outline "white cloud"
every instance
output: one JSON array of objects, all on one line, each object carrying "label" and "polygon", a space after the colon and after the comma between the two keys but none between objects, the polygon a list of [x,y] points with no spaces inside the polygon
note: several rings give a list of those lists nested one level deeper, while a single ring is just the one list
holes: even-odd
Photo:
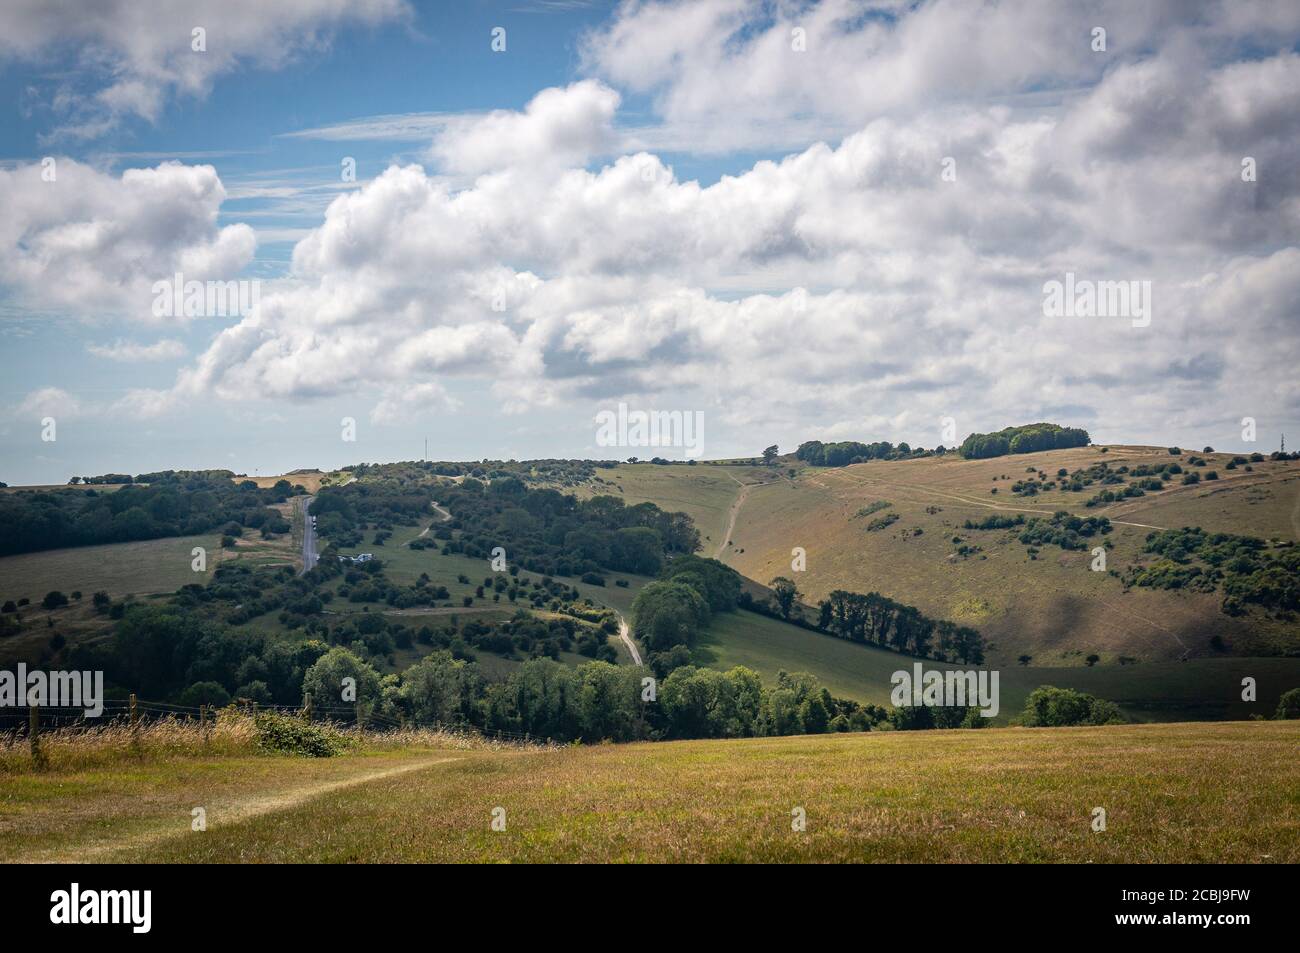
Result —
[{"label": "white cloud", "polygon": [[[403,0],[247,0],[107,0],[88,5],[77,0],[9,0],[0,6],[0,60],[16,58],[39,64],[55,57],[66,64],[69,51],[77,68],[56,73],[58,85],[45,91],[45,99],[61,123],[59,135],[82,139],[102,136],[127,116],[157,122],[169,101],[178,96],[205,97],[217,78],[243,68],[279,69],[307,53],[327,49],[336,30],[345,26],[369,26],[408,19],[411,10]],[[206,51],[192,49],[192,30],[206,30]]]},{"label": "white cloud", "polygon": [[252,259],[256,244],[252,228],[242,224],[219,227],[216,219],[226,191],[212,166],[188,166],[168,161],[152,169],[128,169],[117,178],[66,158],[56,160],[54,181],[45,181],[40,163],[0,171],[0,203],[6,211],[0,218],[0,283],[11,286],[23,300],[37,306],[93,313],[116,312],[151,321],[152,283],[182,271],[188,281],[233,276]]},{"label": "white cloud", "polygon": [[[394,167],[330,203],[322,222],[294,247],[291,282],[264,294],[256,311],[221,331],[167,392],[134,391],[120,409],[154,415],[205,400],[298,400],[378,392],[371,420],[382,424],[456,409],[446,387],[455,377],[489,384],[502,411],[626,398],[705,412],[726,427],[790,436],[877,436],[935,445],[941,416],[956,416],[961,432],[1045,418],[1088,427],[1103,439],[1209,426],[1245,416],[1300,415],[1295,320],[1300,134],[1300,58],[1290,51],[1233,63],[1216,58],[1243,38],[1300,37],[1285,13],[1267,22],[1256,8],[1205,4],[1196,17],[1168,4],[1104,7],[1117,55],[1097,65],[1083,35],[1048,31],[1036,5],[892,7],[893,19],[858,15],[859,6],[833,2],[803,17],[826,76],[794,73],[775,43],[793,16],[786,7],[738,32],[742,6],[627,6],[602,42],[630,59],[599,63],[611,83],[654,93],[667,123],[706,123],[729,149],[755,124],[851,123],[856,130],[833,146],[818,142],[706,185],[677,178],[658,156],[638,151],[589,170],[617,127],[618,93],[599,81],[543,91],[524,110],[457,119],[441,126],[431,149],[440,171],[471,178],[465,186],[416,166]],[[1042,285],[1069,272],[1093,280],[1151,280],[1156,309],[1147,329],[1123,320],[1045,318]],[[1058,93],[1040,106],[1006,100],[1036,86]],[[1260,181],[1241,181],[1241,157],[1258,158]],[[938,28],[947,23],[976,48],[965,51]],[[1019,61],[1005,32],[1028,43]],[[945,158],[955,159],[956,181],[942,177]]]},{"label": "white cloud", "polygon": [[618,93],[601,83],[585,79],[564,89],[553,88],[540,91],[522,111],[497,110],[485,115],[449,117],[435,137],[431,153],[443,169],[455,174],[470,175],[497,169],[539,163],[567,166],[582,166],[591,156],[606,154],[613,141],[612,121],[620,100]]},{"label": "white cloud", "polygon": [[16,417],[37,419],[47,417],[63,420],[73,419],[82,415],[82,408],[78,399],[63,389],[51,386],[29,392],[14,411]]},{"label": "white cloud", "polygon": [[[737,0],[654,2],[624,0],[609,23],[587,35],[581,51],[587,69],[616,87],[650,95],[662,126],[648,131],[647,143],[691,141],[694,151],[724,152],[738,148],[791,147],[812,137],[837,137],[881,115],[905,116],[915,110],[957,104],[1058,102],[1101,79],[1110,68],[1161,47],[1200,44],[1221,53],[1286,47],[1300,30],[1300,7],[1261,0],[1102,0],[1089,4],[1019,0],[973,3],[962,0],[931,0],[913,5],[883,0],[827,0],[815,4]],[[1106,53],[1092,50],[1092,30],[1100,25],[1108,32]],[[805,51],[795,51],[793,30],[804,30]]]},{"label": "white cloud", "polygon": [[132,362],[174,360],[185,356],[187,352],[185,347],[180,341],[172,339],[164,339],[147,345],[124,341],[118,341],[108,345],[88,345],[87,350],[96,356],[119,362]]},{"label": "white cloud", "polygon": [[460,402],[450,396],[438,382],[423,382],[406,385],[398,385],[389,389],[371,411],[370,422],[380,425],[389,424],[402,424],[419,416],[431,413],[452,413],[459,408]]}]

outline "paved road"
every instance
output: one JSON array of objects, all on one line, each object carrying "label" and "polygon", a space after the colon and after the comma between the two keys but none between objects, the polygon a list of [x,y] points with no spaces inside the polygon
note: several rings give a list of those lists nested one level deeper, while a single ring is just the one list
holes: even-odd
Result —
[{"label": "paved road", "polygon": [[304,530],[303,539],[303,567],[300,571],[300,575],[304,574],[316,565],[319,558],[316,545],[316,537],[308,510],[314,497],[310,496],[299,497],[299,506],[303,519]]}]

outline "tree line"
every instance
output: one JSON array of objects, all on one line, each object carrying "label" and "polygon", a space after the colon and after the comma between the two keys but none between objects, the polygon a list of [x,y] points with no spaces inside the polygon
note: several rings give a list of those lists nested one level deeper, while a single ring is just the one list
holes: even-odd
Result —
[{"label": "tree line", "polygon": [[229,527],[236,536],[245,528],[262,530],[264,536],[289,532],[290,526],[281,513],[271,507],[302,491],[282,479],[271,488],[259,488],[252,480],[236,483],[211,471],[168,471],[140,476],[135,483],[110,492],[87,487],[7,493],[0,497],[0,556],[61,548],[201,534]]}]

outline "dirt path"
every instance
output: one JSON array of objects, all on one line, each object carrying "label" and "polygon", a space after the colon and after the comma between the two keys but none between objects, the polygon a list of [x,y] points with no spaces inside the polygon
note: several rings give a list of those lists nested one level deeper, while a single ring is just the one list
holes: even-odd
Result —
[{"label": "dirt path", "polygon": [[[390,609],[382,611],[384,615],[410,616],[448,616],[452,615],[496,612],[498,613],[511,611],[509,607],[494,604],[482,606],[449,606],[400,609]],[[344,614],[342,613],[333,613],[326,609],[326,614]]]},{"label": "dirt path", "polygon": [[[432,506],[439,516],[441,516],[443,523],[451,519],[451,514],[438,505],[438,501],[434,501],[428,505]],[[416,536],[417,540],[423,536],[428,536],[430,529],[433,529],[433,525],[431,522],[428,526],[420,530],[420,536]]]},{"label": "dirt path", "polygon": [[[313,799],[344,789],[462,759],[455,757],[443,757],[367,772],[351,778],[327,782],[318,782],[270,795],[243,799],[226,806],[210,809],[207,822],[212,826],[227,826],[255,817],[296,808]],[[189,825],[178,827],[174,818],[169,818],[164,827],[70,848],[66,847],[40,852],[25,859],[31,863],[71,863],[91,861],[120,851],[145,847],[172,838],[191,834]]]},{"label": "dirt path", "polygon": [[619,636],[627,648],[632,657],[634,664],[639,667],[643,665],[637,646],[630,636],[630,629],[629,625],[623,616],[619,613]]}]

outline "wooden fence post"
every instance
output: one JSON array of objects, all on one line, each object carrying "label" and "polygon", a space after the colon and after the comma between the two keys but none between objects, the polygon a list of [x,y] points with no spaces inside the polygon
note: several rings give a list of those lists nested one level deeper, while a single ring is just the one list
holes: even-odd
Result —
[{"label": "wooden fence post", "polygon": [[307,721],[311,721],[312,717],[312,694],[308,692],[304,694],[304,716]]},{"label": "wooden fence post", "polygon": [[29,716],[29,744],[34,767],[40,770],[46,766],[46,758],[40,744],[39,735],[39,706],[31,705]]},{"label": "wooden fence post", "polygon": [[132,746],[138,754],[140,748],[140,737],[139,718],[137,704],[137,697],[135,693],[131,693],[129,697],[130,724],[131,728]]},{"label": "wooden fence post", "polygon": [[200,731],[203,748],[207,749],[208,741],[207,707],[204,703],[199,706]]}]

